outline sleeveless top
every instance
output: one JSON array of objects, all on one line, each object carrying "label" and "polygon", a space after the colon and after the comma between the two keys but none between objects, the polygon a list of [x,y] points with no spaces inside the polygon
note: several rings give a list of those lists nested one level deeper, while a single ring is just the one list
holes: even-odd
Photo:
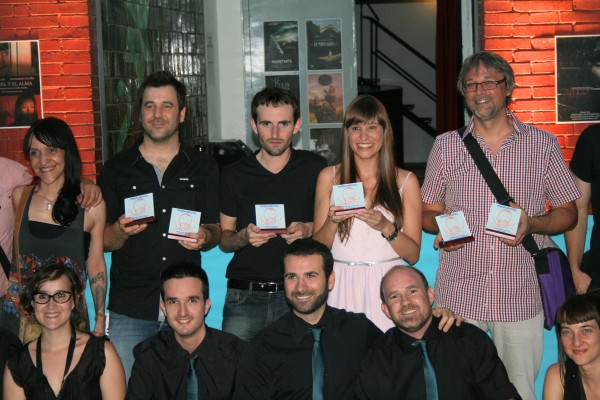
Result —
[{"label": "sleeveless top", "polygon": [[106,362],[104,347],[106,339],[90,336],[86,344],[79,361],[75,367],[66,378],[58,396],[55,395],[45,376],[34,364],[27,345],[23,347],[6,363],[16,385],[23,388],[27,400],[101,400],[100,378],[103,374]]},{"label": "sleeveless top", "polygon": [[[377,231],[371,228],[367,223],[355,218],[352,224],[349,237],[345,241],[341,241],[340,233],[336,230],[331,250],[336,262],[358,262],[359,264],[363,262],[392,262],[395,264],[402,264],[401,258],[390,245],[390,243]],[[394,220],[393,214],[381,205],[378,205],[373,208],[379,211],[390,221]],[[399,193],[401,198],[404,185],[413,172],[409,172],[400,186]],[[333,168],[333,179],[335,179],[335,165]],[[330,201],[333,206],[333,195]]]},{"label": "sleeveless top", "polygon": [[578,367],[571,359],[566,359],[565,365],[564,400],[586,400],[586,397]]},{"label": "sleeveless top", "polygon": [[[68,227],[61,227],[56,225],[34,221],[29,221],[28,214],[33,193],[33,190],[26,202],[20,227],[19,238],[19,254],[15,255],[10,274],[10,284],[4,304],[4,311],[19,318],[20,294],[18,290],[17,257],[20,261],[21,269],[21,275],[23,286],[27,284],[36,268],[50,262],[61,262],[76,272],[80,279],[85,290],[87,279],[86,258],[86,233],[88,238],[90,234],[84,231],[84,210],[80,208],[76,218]],[[89,247],[89,238],[87,243]]]}]

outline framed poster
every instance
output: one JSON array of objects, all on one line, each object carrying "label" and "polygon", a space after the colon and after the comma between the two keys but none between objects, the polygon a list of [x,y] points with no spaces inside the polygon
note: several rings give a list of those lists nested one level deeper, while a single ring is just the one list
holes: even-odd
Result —
[{"label": "framed poster", "polygon": [[555,36],[556,94],[556,123],[589,123],[600,122],[600,35],[587,35],[583,36]]},{"label": "framed poster", "polygon": [[344,108],[343,101],[344,97],[343,88],[343,78],[341,72],[325,74],[308,74],[308,92],[310,124],[331,123],[342,123]]},{"label": "framed poster", "polygon": [[43,117],[41,93],[39,54],[39,43],[36,39],[27,41],[8,41],[0,42],[0,128],[19,128],[28,127],[39,118]]},{"label": "framed poster", "polygon": [[289,90],[300,100],[299,75],[270,75],[265,77],[265,87],[276,87],[284,89]]},{"label": "framed poster", "polygon": [[276,21],[274,22],[263,22],[264,29],[265,71],[297,71],[299,67],[298,64],[299,54],[298,43],[298,21]]},{"label": "framed poster", "polygon": [[341,133],[341,128],[310,128],[311,151],[324,157],[327,161],[328,165],[334,165],[339,163],[339,156]]},{"label": "framed poster", "polygon": [[307,64],[309,70],[319,70],[342,69],[341,21],[342,19],[320,19],[316,20],[306,20],[307,47]]}]

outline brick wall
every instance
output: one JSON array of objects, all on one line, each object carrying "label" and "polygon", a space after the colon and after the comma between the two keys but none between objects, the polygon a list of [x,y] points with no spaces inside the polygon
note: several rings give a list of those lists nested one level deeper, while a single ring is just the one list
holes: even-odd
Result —
[{"label": "brick wall", "polygon": [[[92,53],[92,43],[95,43],[94,30],[89,28],[95,26],[95,9],[94,0],[74,0],[66,1],[38,0],[34,3],[16,0],[3,0],[0,6],[0,41],[25,40],[39,40],[42,93],[44,117],[52,116],[63,119],[71,126],[77,141],[83,162],[83,175],[93,180],[97,172],[97,162],[102,159],[101,154],[102,143],[99,122],[99,108],[97,90],[97,79],[95,58]],[[22,142],[26,129],[0,129],[0,155],[20,161],[26,162],[22,151]]]},{"label": "brick wall", "polygon": [[600,34],[600,0],[568,0],[542,1],[520,0],[480,0],[479,4],[482,10],[482,27],[483,49],[498,53],[510,62],[516,74],[516,87],[513,93],[514,102],[511,106],[517,116],[523,121],[552,132],[557,135],[566,160],[570,160],[579,134],[588,124],[555,124],[555,111],[556,107],[555,88],[554,35],[593,35]]}]

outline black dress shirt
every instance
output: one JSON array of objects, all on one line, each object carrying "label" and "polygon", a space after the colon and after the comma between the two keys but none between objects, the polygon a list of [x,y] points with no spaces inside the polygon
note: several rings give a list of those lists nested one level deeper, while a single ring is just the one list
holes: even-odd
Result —
[{"label": "black dress shirt", "polygon": [[187,378],[190,370],[188,359],[194,355],[198,355],[195,368],[199,383],[198,398],[210,400],[231,399],[237,365],[245,343],[233,335],[215,329],[207,328],[206,336],[198,348],[191,354],[182,348],[177,341],[172,330],[163,330],[154,336],[138,344],[134,349],[135,360],[129,381],[127,395],[127,400],[143,399],[168,400],[187,400]]},{"label": "black dress shirt", "polygon": [[149,224],[145,230],[136,235],[129,237],[122,248],[112,252],[112,264],[110,273],[109,310],[132,318],[158,321],[160,294],[160,273],[175,262],[184,261],[200,263],[200,252],[185,249],[175,240],[167,238],[172,208],[201,211],[201,224],[213,224],[219,222],[219,173],[215,160],[207,154],[194,149],[182,143],[178,154],[172,159],[164,173],[160,184],[153,166],[144,159],[139,150],[140,140],[134,146],[118,154],[104,165],[99,180],[106,206],[106,215],[107,223],[115,222],[125,212],[123,199],[149,193],[153,194],[155,222]]},{"label": "black dress shirt", "polygon": [[[428,351],[435,369],[440,400],[501,399],[520,398],[516,389],[510,382],[505,368],[498,355],[494,344],[485,332],[475,326],[465,323],[459,327],[453,326],[446,334],[438,329],[439,319],[434,317],[423,338],[427,341]],[[398,328],[391,328],[373,347],[367,354],[357,383],[356,398],[380,400],[391,399],[424,400],[426,396],[421,348],[410,345],[417,339],[403,333]]]},{"label": "black dress shirt", "polygon": [[[310,325],[290,311],[290,312],[265,329],[249,344],[240,361],[236,383],[234,399],[246,400],[253,399],[284,399],[288,400],[301,399],[311,400],[312,396],[312,360],[313,338],[309,331]],[[321,341],[325,364],[325,381],[324,392],[326,400],[341,399],[346,400],[352,398],[356,377],[360,369],[361,360],[366,352],[381,335],[381,331],[362,314],[355,314],[327,306],[323,316],[317,325],[323,327]]]}]

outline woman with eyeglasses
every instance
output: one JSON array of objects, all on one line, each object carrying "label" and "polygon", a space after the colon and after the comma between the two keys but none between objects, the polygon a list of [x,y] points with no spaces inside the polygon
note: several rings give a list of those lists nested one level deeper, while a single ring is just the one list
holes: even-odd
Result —
[{"label": "woman with eyeglasses", "polygon": [[32,341],[9,359],[4,374],[3,398],[13,400],[49,400],[53,399],[70,400],[124,399],[126,390],[124,370],[114,347],[106,338],[93,336],[79,328],[84,325],[83,289],[79,278],[72,269],[62,263],[54,263],[38,267],[20,298],[26,312],[33,314],[42,328],[42,333],[37,339]]},{"label": "woman with eyeglasses", "polygon": [[[49,117],[34,122],[27,132],[24,141],[24,152],[30,163],[35,176],[33,186],[18,186],[13,192],[13,204],[16,214],[15,236],[18,241],[18,249],[15,245],[9,288],[4,302],[0,325],[11,329],[16,334],[19,330],[19,320],[23,316],[18,297],[37,267],[52,262],[61,262],[76,272],[84,287],[88,277],[96,314],[96,323],[92,334],[98,336],[105,336],[105,305],[107,278],[103,249],[103,233],[105,222],[105,205],[102,200],[97,206],[85,209],[77,202],[81,192],[80,184],[82,161],[71,129],[63,120]],[[36,332],[27,338],[21,328],[21,338],[24,343],[35,338]],[[82,315],[87,322],[87,312]]]},{"label": "woman with eyeglasses", "polygon": [[547,371],[544,384],[543,395],[544,400],[589,400],[600,399],[600,291],[595,291],[587,294],[577,295],[567,300],[559,310],[556,317],[556,330],[558,338],[559,352],[559,362],[550,366]]}]

